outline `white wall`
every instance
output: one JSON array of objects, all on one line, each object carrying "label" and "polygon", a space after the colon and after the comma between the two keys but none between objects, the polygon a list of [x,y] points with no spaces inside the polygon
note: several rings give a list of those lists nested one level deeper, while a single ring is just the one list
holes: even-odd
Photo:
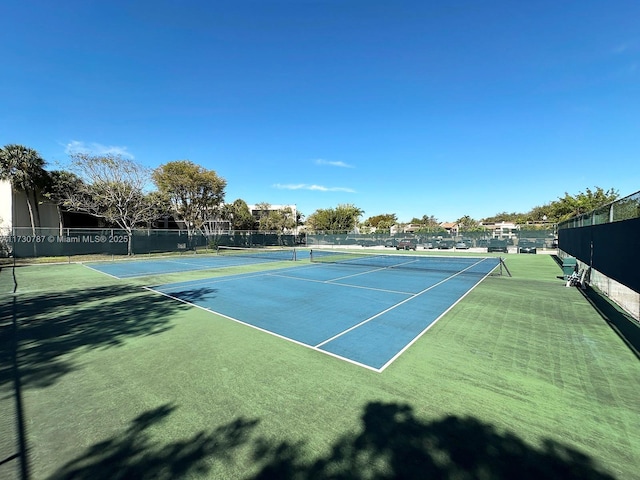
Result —
[{"label": "white wall", "polygon": [[[0,181],[0,228],[5,229],[10,229],[13,227],[30,227],[31,225],[26,196],[24,192],[12,192],[11,184],[7,181]],[[43,201],[43,197],[37,196],[37,202],[32,201],[35,227],[44,227],[57,228],[59,224],[57,209],[55,205],[51,203]]]},{"label": "white wall", "polygon": [[0,231],[11,228],[12,224],[12,202],[11,187],[10,182],[4,180],[0,180]]}]

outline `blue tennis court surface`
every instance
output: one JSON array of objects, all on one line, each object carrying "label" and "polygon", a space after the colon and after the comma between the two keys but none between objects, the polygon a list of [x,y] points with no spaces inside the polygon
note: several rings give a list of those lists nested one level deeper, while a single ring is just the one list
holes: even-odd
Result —
[{"label": "blue tennis court surface", "polygon": [[173,257],[137,260],[130,260],[107,262],[85,263],[88,267],[114,277],[122,279],[152,275],[184,272],[217,268],[224,268],[292,259],[293,250],[274,250],[265,252],[264,258],[260,258],[261,254],[257,253],[253,256],[235,255],[196,254]]},{"label": "blue tennis court surface", "polygon": [[256,273],[230,276],[156,286],[150,289],[170,297],[205,309],[322,352],[377,371],[382,371],[456,303],[499,265],[500,258],[469,258],[460,263],[457,271],[446,269],[428,270],[368,267],[344,264],[309,264],[302,266]]}]

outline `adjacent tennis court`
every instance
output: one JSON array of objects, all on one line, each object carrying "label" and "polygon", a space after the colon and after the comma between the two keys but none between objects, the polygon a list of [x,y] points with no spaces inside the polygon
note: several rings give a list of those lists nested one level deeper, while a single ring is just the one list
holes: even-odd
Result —
[{"label": "adjacent tennis court", "polygon": [[290,268],[149,287],[166,296],[188,303],[336,357],[381,372],[500,263],[498,257],[480,258],[468,257],[450,258],[404,255],[372,255],[330,251],[313,253],[312,264]]},{"label": "adjacent tennis court", "polygon": [[295,249],[289,248],[262,249],[256,248],[251,249],[228,247],[217,247],[215,254],[190,254],[182,256],[172,256],[164,258],[153,258],[137,260],[127,260],[108,262],[85,263],[86,266],[119,279],[156,275],[222,268],[228,268],[277,261],[286,261],[295,260]]}]

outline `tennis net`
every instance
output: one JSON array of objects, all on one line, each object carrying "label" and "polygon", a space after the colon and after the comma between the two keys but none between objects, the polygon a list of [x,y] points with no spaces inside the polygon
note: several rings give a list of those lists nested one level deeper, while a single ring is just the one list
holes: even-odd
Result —
[{"label": "tennis net", "polygon": [[245,247],[219,246],[217,248],[217,254],[232,257],[239,257],[258,258],[266,260],[283,261],[292,261],[296,260],[296,252],[295,248],[265,248],[257,247],[253,248]]},{"label": "tennis net", "polygon": [[313,263],[335,264],[370,267],[450,272],[455,273],[463,272],[473,274],[481,274],[485,275],[495,270],[497,266],[502,265],[501,257],[465,257],[392,254],[363,253],[333,250],[322,250],[312,249],[310,257]]}]

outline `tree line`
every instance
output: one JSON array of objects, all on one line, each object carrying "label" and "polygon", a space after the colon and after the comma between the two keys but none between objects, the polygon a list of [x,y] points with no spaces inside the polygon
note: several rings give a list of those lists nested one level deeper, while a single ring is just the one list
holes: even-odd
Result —
[{"label": "tree line", "polygon": [[187,160],[170,161],[152,170],[120,155],[94,155],[79,153],[71,155],[70,170],[45,170],[46,162],[35,149],[13,144],[0,149],[0,179],[10,181],[14,189],[25,193],[32,232],[35,237],[36,220],[39,194],[57,206],[60,228],[62,228],[63,211],[85,213],[103,220],[107,226],[115,226],[127,232],[129,239],[135,228],[148,227],[155,221],[163,217],[171,217],[182,224],[189,234],[200,233],[209,237],[213,220],[221,219],[228,222],[232,230],[255,230],[283,232],[294,228],[300,220],[289,207],[275,210],[266,202],[257,204],[258,214],[255,218],[245,201],[238,199],[230,203],[224,203],[226,180],[214,172]]},{"label": "tree line", "polygon": [[[224,202],[226,180],[213,171],[186,160],[171,161],[152,170],[120,155],[94,155],[79,153],[71,154],[71,169],[47,171],[45,161],[36,150],[20,145],[11,144],[0,149],[0,179],[9,180],[13,188],[25,193],[32,229],[35,236],[35,217],[38,206],[36,191],[57,206],[61,228],[63,211],[86,213],[118,227],[130,234],[135,228],[147,227],[154,221],[165,216],[170,216],[184,224],[189,234],[199,232],[205,235],[211,233],[211,219],[221,219],[227,222],[232,230],[255,230],[284,232],[304,223],[308,231],[346,233],[358,228],[364,233],[371,231],[384,232],[399,224],[396,214],[390,213],[376,215],[360,221],[365,211],[352,204],[341,204],[334,208],[318,209],[306,218],[299,211],[296,216],[290,208],[275,210],[266,202],[257,204],[258,216],[254,216],[242,198],[229,203]],[[619,195],[616,190],[597,187],[574,195],[567,193],[562,197],[524,213],[501,213],[478,220],[466,215],[456,220],[460,230],[471,231],[481,228],[481,223],[506,221],[521,224],[540,222],[555,223],[595,209],[617,199]],[[423,232],[436,232],[442,230],[441,222],[431,214],[408,221]]]},{"label": "tree line", "polygon": [[[590,212],[619,198],[619,192],[612,188],[605,190],[599,186],[594,189],[588,188],[583,192],[573,195],[565,192],[564,196],[540,206],[533,207],[529,212],[521,213],[513,213],[502,212],[492,216],[476,220],[467,214],[455,220],[459,230],[464,232],[479,231],[483,229],[483,224],[505,222],[511,222],[518,225],[529,225],[529,226],[554,224],[582,214]],[[323,211],[322,218],[333,219],[333,221],[326,221],[320,225],[312,224],[316,229],[328,231],[332,230],[349,231],[348,225],[344,225],[340,228],[333,228],[339,218],[350,218],[355,215],[361,215],[362,211],[351,205],[340,206],[335,210]],[[359,224],[361,233],[367,233],[372,231],[381,232],[389,232],[392,227],[400,224],[396,215],[392,213],[373,215]],[[441,221],[432,215],[423,215],[421,218],[413,217],[407,224],[412,225],[417,233],[441,233],[446,231]],[[358,225],[356,221],[351,226]]]}]

